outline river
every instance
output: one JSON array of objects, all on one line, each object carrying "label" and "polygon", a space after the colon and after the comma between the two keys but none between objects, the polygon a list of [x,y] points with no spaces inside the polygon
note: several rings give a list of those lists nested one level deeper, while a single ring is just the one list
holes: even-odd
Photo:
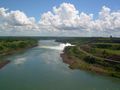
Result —
[{"label": "river", "polygon": [[62,47],[61,43],[56,42],[53,40],[42,40],[39,42],[39,46],[33,48],[23,52],[17,53],[19,54],[12,55],[6,58],[6,60],[8,60],[12,61],[1,69],[0,70],[0,90],[120,90],[120,79],[112,77],[99,75],[97,74],[86,71],[80,70],[71,70],[68,66],[67,64],[63,63],[61,56],[60,58],[60,53],[61,53],[63,48]]}]

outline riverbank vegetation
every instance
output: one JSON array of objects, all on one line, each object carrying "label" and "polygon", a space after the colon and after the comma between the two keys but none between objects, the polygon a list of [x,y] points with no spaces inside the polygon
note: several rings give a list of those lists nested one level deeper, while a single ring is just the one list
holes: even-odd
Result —
[{"label": "riverbank vegetation", "polygon": [[75,45],[74,47],[66,47],[63,54],[61,54],[62,57],[64,62],[69,64],[69,67],[73,69],[84,69],[89,71],[96,72],[102,74],[108,75],[120,78],[120,38],[76,38],[78,39],[73,38],[75,39],[64,40],[60,40],[60,42],[67,42],[71,43]]},{"label": "riverbank vegetation", "polygon": [[15,52],[20,50],[29,48],[37,45],[37,40],[33,39],[0,39],[0,57],[2,55],[6,55],[11,54]]},{"label": "riverbank vegetation", "polygon": [[26,49],[36,46],[38,43],[36,39],[26,38],[0,38],[0,68],[4,66],[6,64],[10,62],[3,59],[1,58],[4,56],[13,54]]}]

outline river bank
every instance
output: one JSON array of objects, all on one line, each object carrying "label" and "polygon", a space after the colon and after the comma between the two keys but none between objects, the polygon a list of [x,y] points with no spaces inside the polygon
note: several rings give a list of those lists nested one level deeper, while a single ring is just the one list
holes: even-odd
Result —
[{"label": "river bank", "polygon": [[38,41],[34,39],[0,39],[0,56],[10,55],[15,53],[21,51],[31,48],[38,45]]},{"label": "river bank", "polygon": [[3,66],[4,67],[6,65],[11,61],[7,60],[3,60],[5,61],[0,61],[0,68],[1,70]]},{"label": "river bank", "polygon": [[18,53],[19,52],[29,49],[38,45],[38,44],[37,40],[33,39],[29,40],[29,39],[20,40],[14,39],[15,40],[8,39],[10,40],[6,39],[7,40],[2,39],[1,41],[0,39],[0,69],[10,62],[9,60],[5,60],[4,57],[14,54]]},{"label": "river bank", "polygon": [[2,57],[10,55],[23,51],[34,47],[38,45],[36,44],[34,45],[32,45],[27,47],[14,49],[6,52],[1,53],[0,56],[4,56]]},{"label": "river bank", "polygon": [[98,73],[99,74],[111,76],[120,78],[120,71],[117,69],[119,69],[119,65],[118,64],[114,64],[112,63],[106,62],[100,58],[96,57],[92,57],[87,54],[86,52],[81,52],[83,51],[78,50],[74,47],[66,47],[63,52],[60,56],[62,57],[64,63],[66,63],[70,65],[68,66],[72,69],[81,69],[86,70],[92,72]]}]

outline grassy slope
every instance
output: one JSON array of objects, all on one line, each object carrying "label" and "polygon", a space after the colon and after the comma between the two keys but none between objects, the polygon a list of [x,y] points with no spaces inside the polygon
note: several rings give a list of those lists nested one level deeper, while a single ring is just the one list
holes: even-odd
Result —
[{"label": "grassy slope", "polygon": [[21,39],[23,40],[17,39],[0,39],[0,56],[11,54],[21,50],[29,48],[37,45],[37,40],[31,39]]},{"label": "grassy slope", "polygon": [[[107,39],[105,39],[105,41],[103,41],[104,39],[100,39],[99,37],[100,40],[96,40],[92,41],[88,40],[88,39],[81,44],[80,42],[79,44],[79,40],[74,42],[75,41],[71,42],[77,45],[74,47],[69,47],[65,48],[64,53],[62,56],[64,61],[69,64],[71,68],[77,68],[84,69],[95,72],[109,75],[111,76],[120,77],[120,64],[111,62],[105,61],[106,58],[101,56],[104,56],[99,54],[102,54],[100,53],[99,52],[101,51],[104,55],[103,51],[107,52],[107,56],[116,55],[119,57],[120,53],[119,55],[120,50],[115,48],[119,48],[120,44],[119,43],[115,43],[111,41],[108,37],[108,41],[110,41],[106,43]],[[95,47],[97,46],[92,47],[92,50],[91,47],[89,52],[88,48],[89,50],[89,44],[91,44],[92,43],[96,44],[99,45],[97,44],[103,45],[101,49],[101,47]],[[81,45],[86,47],[86,41],[88,45],[88,47],[85,51],[83,48],[81,48],[80,49]],[[117,58],[116,57],[112,57],[113,60]],[[118,42],[120,39],[117,39]],[[103,40],[101,41],[103,42],[101,43],[100,41]],[[103,46],[105,45],[106,47]],[[81,39],[80,41],[82,41]]]}]

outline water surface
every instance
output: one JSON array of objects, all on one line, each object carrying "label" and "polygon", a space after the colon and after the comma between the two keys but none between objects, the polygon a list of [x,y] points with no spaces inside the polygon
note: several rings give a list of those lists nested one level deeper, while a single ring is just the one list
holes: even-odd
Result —
[{"label": "water surface", "polygon": [[39,42],[39,46],[35,47],[24,52],[18,53],[20,54],[13,55],[7,58],[7,59],[11,61],[11,62],[1,69],[0,70],[0,90],[120,90],[120,79],[106,76],[103,76],[96,74],[91,73],[86,71],[78,70],[73,70],[69,69],[67,64],[63,63],[61,58],[60,55],[60,54],[62,51],[61,45],[53,40],[43,40]]}]

